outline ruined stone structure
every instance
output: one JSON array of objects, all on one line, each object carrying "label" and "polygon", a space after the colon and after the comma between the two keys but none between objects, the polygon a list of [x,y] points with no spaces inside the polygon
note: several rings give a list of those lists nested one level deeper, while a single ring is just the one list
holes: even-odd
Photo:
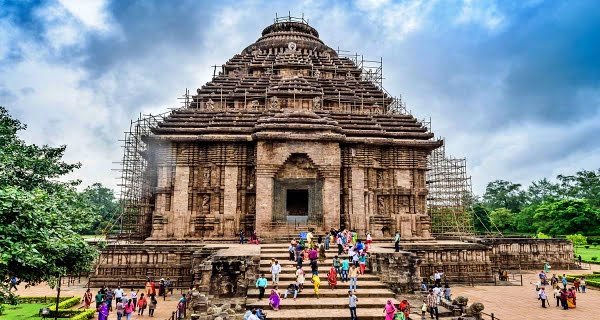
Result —
[{"label": "ruined stone structure", "polygon": [[152,223],[140,237],[155,240],[232,238],[241,230],[248,232],[256,229],[260,235],[277,234],[283,225],[290,223],[301,224],[323,231],[332,228],[346,227],[362,233],[370,231],[377,237],[389,236],[399,231],[403,238],[430,239],[430,219],[427,213],[425,176],[428,154],[443,143],[433,139],[433,134],[411,115],[399,113],[393,108],[394,100],[349,59],[341,56],[321,41],[317,30],[303,22],[289,21],[276,23],[264,29],[260,38],[224,64],[220,73],[198,90],[185,107],[172,112],[143,138],[149,147],[144,154],[151,193],[147,195],[149,210],[141,211],[134,223]]}]

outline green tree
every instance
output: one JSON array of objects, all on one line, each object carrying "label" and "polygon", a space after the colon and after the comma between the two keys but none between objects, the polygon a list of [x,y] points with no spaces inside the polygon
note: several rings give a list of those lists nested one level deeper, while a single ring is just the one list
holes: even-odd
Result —
[{"label": "green tree", "polygon": [[526,202],[526,193],[521,189],[521,185],[502,180],[497,180],[487,184],[485,193],[483,196],[483,201],[488,209],[492,210],[501,208],[505,208],[514,213],[520,211],[522,207]]},{"label": "green tree", "polygon": [[558,175],[557,178],[560,182],[561,192],[568,197],[576,199],[587,199],[591,205],[596,208],[600,208],[600,168],[596,171],[589,171],[585,170],[577,172],[575,175]]},{"label": "green tree", "polygon": [[522,208],[520,212],[516,213],[514,219],[514,229],[519,232],[526,233],[533,233],[537,232],[536,227],[532,223],[534,219],[535,211],[539,205],[532,204]]},{"label": "green tree", "polygon": [[526,195],[526,199],[527,203],[535,205],[539,204],[543,202],[557,199],[562,198],[562,194],[560,185],[552,182],[545,178],[541,179],[542,180],[532,182],[532,184],[527,188]]},{"label": "green tree", "polygon": [[483,233],[492,232],[496,231],[494,227],[492,227],[490,222],[489,213],[486,207],[480,202],[474,202],[472,207],[474,219],[474,227],[476,231]]},{"label": "green tree", "polygon": [[100,183],[96,183],[86,188],[81,193],[82,198],[90,204],[92,208],[94,218],[91,226],[82,232],[84,234],[102,234],[106,228],[110,228],[120,212],[120,206],[115,197],[113,190],[104,186]]},{"label": "green tree", "polygon": [[564,199],[562,200],[550,201],[542,203],[536,210],[534,217],[535,221],[534,224],[539,232],[543,232],[554,236],[565,234],[571,234],[580,232],[584,234],[589,234],[597,230],[599,224],[600,226],[600,214],[599,210],[592,207],[587,199]]},{"label": "green tree", "polygon": [[574,246],[579,246],[587,244],[587,237],[581,234],[572,234],[566,236],[566,239],[571,240]]},{"label": "green tree", "polygon": [[[71,273],[85,272],[89,270],[97,254],[97,250],[86,243],[78,233],[89,227],[92,212],[88,202],[79,196],[75,188],[77,181],[58,182],[58,179],[81,165],[62,162],[65,146],[56,147],[29,145],[17,137],[18,131],[26,129],[24,125],[9,115],[6,109],[0,106],[0,276],[4,284],[14,275],[27,284],[32,285],[45,281],[53,284],[58,277]],[[0,288],[0,303],[4,303],[10,296],[5,289]]]},{"label": "green tree", "polygon": [[494,225],[501,231],[510,231],[514,230],[515,219],[515,215],[509,209],[503,208],[498,208],[491,211],[489,215],[490,222]]}]

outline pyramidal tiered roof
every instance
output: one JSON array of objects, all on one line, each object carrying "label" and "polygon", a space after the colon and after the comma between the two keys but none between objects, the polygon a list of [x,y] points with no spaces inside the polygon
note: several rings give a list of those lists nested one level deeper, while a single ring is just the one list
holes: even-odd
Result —
[{"label": "pyramidal tiered roof", "polygon": [[394,113],[391,107],[393,99],[376,84],[363,75],[363,70],[348,58],[339,56],[337,52],[322,42],[317,31],[303,21],[285,21],[274,23],[264,29],[260,38],[224,64],[221,72],[208,83],[198,89],[187,108],[176,110],[153,130],[156,138],[172,140],[236,140],[251,141],[259,137],[308,139],[307,133],[318,131],[323,137],[350,142],[365,142],[364,137],[375,143],[407,144],[429,148],[435,148],[441,145],[442,141],[432,141],[433,134],[411,115]]}]

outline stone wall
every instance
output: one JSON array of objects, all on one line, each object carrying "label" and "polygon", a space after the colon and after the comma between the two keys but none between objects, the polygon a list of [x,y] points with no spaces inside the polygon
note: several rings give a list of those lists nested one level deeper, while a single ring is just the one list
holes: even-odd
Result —
[{"label": "stone wall", "polygon": [[192,253],[201,246],[186,244],[182,245],[134,244],[129,243],[114,245],[110,244],[102,250],[96,270],[90,278],[90,287],[99,287],[103,285],[115,287],[116,286],[140,288],[144,287],[148,276],[155,281],[161,278],[171,278],[175,287],[187,288],[192,284],[193,276],[191,271]]},{"label": "stone wall", "polygon": [[420,275],[418,265],[420,261],[414,253],[404,251],[400,252],[394,252],[388,249],[387,251],[371,252],[368,262],[369,270],[378,276],[382,282],[386,283],[395,293],[406,293],[418,289],[420,281]]},{"label": "stone wall", "polygon": [[475,240],[490,247],[490,260],[494,268],[509,269],[542,269],[545,262],[549,262],[553,269],[563,269],[578,268],[574,262],[573,246],[571,241],[563,239],[541,239],[519,238],[489,238]]}]

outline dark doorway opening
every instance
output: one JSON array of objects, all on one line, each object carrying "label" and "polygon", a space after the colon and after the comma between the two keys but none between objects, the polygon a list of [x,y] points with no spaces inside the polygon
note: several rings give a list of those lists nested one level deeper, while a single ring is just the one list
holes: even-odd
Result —
[{"label": "dark doorway opening", "polygon": [[286,211],[288,216],[308,216],[309,200],[309,194],[307,189],[288,189],[286,197]]}]

